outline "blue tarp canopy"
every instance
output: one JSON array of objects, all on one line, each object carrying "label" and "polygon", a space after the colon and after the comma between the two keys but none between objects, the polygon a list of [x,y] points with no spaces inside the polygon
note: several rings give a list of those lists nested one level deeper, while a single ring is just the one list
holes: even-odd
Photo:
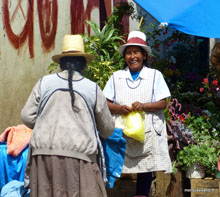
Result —
[{"label": "blue tarp canopy", "polygon": [[198,36],[210,38],[220,38],[220,0],[134,0],[137,4],[145,10],[151,15],[159,22],[163,24],[167,23],[169,28],[175,29],[188,34]]}]

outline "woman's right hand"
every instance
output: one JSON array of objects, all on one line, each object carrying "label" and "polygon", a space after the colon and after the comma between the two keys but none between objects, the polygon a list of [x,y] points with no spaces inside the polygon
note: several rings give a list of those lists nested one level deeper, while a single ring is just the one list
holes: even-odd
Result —
[{"label": "woman's right hand", "polygon": [[114,104],[113,101],[112,101],[108,99],[107,98],[107,103],[110,110],[112,114],[126,115],[130,112],[132,111],[132,107],[125,105]]},{"label": "woman's right hand", "polygon": [[132,107],[125,105],[121,105],[120,108],[120,114],[122,115],[126,115],[132,111]]}]

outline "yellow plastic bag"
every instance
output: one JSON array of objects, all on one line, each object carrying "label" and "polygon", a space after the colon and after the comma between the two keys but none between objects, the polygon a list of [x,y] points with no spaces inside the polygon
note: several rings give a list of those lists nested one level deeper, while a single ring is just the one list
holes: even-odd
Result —
[{"label": "yellow plastic bag", "polygon": [[131,112],[127,115],[122,115],[117,118],[115,122],[115,127],[123,129],[123,133],[129,137],[130,137],[142,143],[144,143],[145,137],[145,133],[144,116],[144,112]]}]

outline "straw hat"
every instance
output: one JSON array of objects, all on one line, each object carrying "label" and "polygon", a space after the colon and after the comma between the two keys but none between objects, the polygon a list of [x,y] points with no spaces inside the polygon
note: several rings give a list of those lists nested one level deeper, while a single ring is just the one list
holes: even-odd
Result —
[{"label": "straw hat", "polygon": [[145,50],[148,54],[149,55],[150,55],[152,51],[151,52],[151,48],[146,44],[146,36],[143,32],[139,31],[131,31],[128,36],[127,43],[119,47],[119,53],[123,55],[124,53],[124,49],[125,51],[126,47],[131,46],[139,46]]},{"label": "straw hat", "polygon": [[52,60],[57,63],[60,63],[60,59],[63,57],[70,56],[81,56],[85,57],[87,63],[91,62],[93,59],[93,55],[84,52],[84,44],[83,39],[81,35],[65,35],[63,41],[63,49],[61,54],[56,55],[52,56]]}]

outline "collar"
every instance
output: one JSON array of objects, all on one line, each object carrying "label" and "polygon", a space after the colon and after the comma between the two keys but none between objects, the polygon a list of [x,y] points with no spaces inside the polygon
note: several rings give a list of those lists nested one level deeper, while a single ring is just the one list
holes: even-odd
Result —
[{"label": "collar", "polygon": [[[145,66],[143,66],[142,70],[141,70],[139,75],[137,79],[136,80],[140,78],[143,79],[147,79],[147,73],[149,69],[150,68],[148,68]],[[120,78],[124,79],[128,79],[127,78],[133,81],[133,79],[132,78],[128,67],[127,67],[123,70],[124,72],[123,73],[120,77]]]},{"label": "collar", "polygon": [[[83,78],[83,77],[78,71],[74,71],[74,73],[72,79],[73,80],[79,80]],[[63,78],[66,79],[68,79],[68,71],[66,70],[59,72],[58,75]]]}]

